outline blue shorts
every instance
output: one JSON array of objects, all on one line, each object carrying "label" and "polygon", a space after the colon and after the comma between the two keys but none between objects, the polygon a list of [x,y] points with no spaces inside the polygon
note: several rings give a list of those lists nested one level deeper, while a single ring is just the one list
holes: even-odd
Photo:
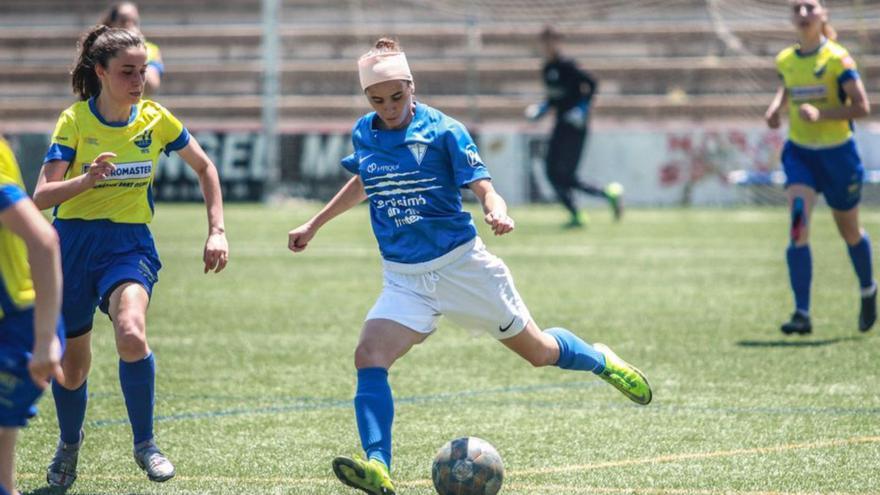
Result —
[{"label": "blue shorts", "polygon": [[[0,427],[18,428],[26,426],[28,420],[36,415],[35,404],[42,392],[34,383],[30,377],[27,366],[31,357],[34,341],[34,314],[32,308],[24,311],[6,314],[0,321]],[[63,348],[65,342],[63,322],[59,319],[57,332]]]},{"label": "blue shorts", "polygon": [[782,160],[784,171],[786,175],[786,187],[796,184],[806,185],[823,194],[828,205],[835,210],[847,211],[859,204],[865,172],[853,139],[834,148],[822,149],[809,149],[787,141],[783,149]]},{"label": "blue shorts", "polygon": [[108,313],[109,298],[115,288],[126,282],[134,282],[142,285],[150,295],[162,266],[151,234],[146,224],[124,224],[101,220],[56,219],[54,224],[60,238],[64,284],[62,313],[69,338],[78,337],[90,331],[93,325],[95,309],[99,307],[103,313]]}]

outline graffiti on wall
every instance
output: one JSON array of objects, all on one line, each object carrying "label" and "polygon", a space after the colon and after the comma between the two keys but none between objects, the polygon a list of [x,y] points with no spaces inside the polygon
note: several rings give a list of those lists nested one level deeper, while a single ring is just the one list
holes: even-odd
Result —
[{"label": "graffiti on wall", "polygon": [[666,137],[666,160],[659,168],[658,184],[664,188],[681,187],[679,202],[684,205],[693,204],[693,190],[701,183],[708,181],[716,181],[726,184],[731,173],[738,170],[769,174],[779,167],[779,158],[784,139],[783,133],[771,130],[749,133],[741,130],[717,131],[669,132]]}]

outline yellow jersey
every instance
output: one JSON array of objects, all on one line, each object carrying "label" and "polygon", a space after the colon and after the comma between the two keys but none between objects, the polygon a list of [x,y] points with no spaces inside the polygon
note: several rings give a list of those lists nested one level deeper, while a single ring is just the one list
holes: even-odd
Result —
[{"label": "yellow jersey", "polygon": [[51,140],[51,144],[44,161],[62,160],[70,162],[63,180],[72,179],[84,174],[97,156],[104,152],[112,152],[118,155],[110,160],[117,166],[113,174],[90,189],[58,205],[55,210],[55,217],[61,219],[109,220],[118,223],[150,223],[153,213],[152,184],[160,152],[169,153],[182,149],[189,143],[190,135],[180,122],[163,106],[150,100],[142,100],[132,107],[128,122],[106,122],[97,111],[95,97],[89,100],[77,102],[62,112]]},{"label": "yellow jersey", "polygon": [[148,41],[145,42],[147,53],[147,65],[155,67],[159,71],[160,76],[164,74],[164,64],[162,60],[160,50],[156,44]]},{"label": "yellow jersey", "polygon": [[844,47],[832,40],[826,40],[812,53],[804,54],[799,51],[798,45],[791,46],[780,52],[776,59],[777,68],[787,91],[789,111],[789,139],[799,145],[810,148],[830,148],[848,141],[852,136],[852,122],[845,120],[826,120],[815,122],[806,122],[799,116],[799,106],[805,103],[812,104],[820,110],[842,107],[847,104],[848,99],[842,87],[845,82],[859,77],[854,61]]},{"label": "yellow jersey", "polygon": [[[7,314],[26,309],[33,304],[35,296],[30,270],[26,246],[22,239],[11,232],[0,224],[0,320]],[[11,150],[6,141],[0,138],[0,212],[19,201],[27,198],[19,167]]]}]

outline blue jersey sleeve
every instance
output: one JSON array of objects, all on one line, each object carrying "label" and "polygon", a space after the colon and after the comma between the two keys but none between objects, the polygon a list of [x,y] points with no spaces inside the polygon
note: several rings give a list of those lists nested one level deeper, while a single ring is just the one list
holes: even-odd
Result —
[{"label": "blue jersey sleeve", "polygon": [[356,153],[352,153],[341,160],[341,164],[343,168],[350,172],[354,174],[359,174],[359,163],[357,159]]},{"label": "blue jersey sleeve", "polygon": [[465,127],[457,121],[450,121],[445,137],[445,145],[449,154],[455,181],[459,187],[464,187],[473,182],[483,179],[491,179],[490,174],[481,157],[475,143]]},{"label": "blue jersey sleeve", "polygon": [[162,62],[158,61],[148,61],[147,65],[156,69],[160,76],[164,75],[165,70],[164,65]]},{"label": "blue jersey sleeve", "polygon": [[856,80],[860,78],[858,71],[854,69],[847,69],[838,77],[837,82],[841,85],[851,80]]},{"label": "blue jersey sleeve", "polygon": [[19,187],[13,184],[6,184],[4,185],[0,185],[0,213],[19,201],[27,197],[26,193]]},{"label": "blue jersey sleeve", "polygon": [[177,138],[172,141],[165,146],[164,151],[166,155],[170,155],[170,153],[174,151],[178,151],[186,147],[189,143],[191,138],[188,130],[184,127],[180,132]]},{"label": "blue jersey sleeve", "polygon": [[67,146],[55,143],[50,145],[49,149],[43,159],[43,163],[47,163],[56,160],[61,160],[69,162],[73,162],[76,154],[76,150]]}]

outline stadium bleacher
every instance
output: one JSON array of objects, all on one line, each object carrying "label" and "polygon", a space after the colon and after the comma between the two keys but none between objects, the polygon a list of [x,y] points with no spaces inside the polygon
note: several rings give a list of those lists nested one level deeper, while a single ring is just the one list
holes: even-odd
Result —
[{"label": "stadium bleacher", "polygon": [[[541,63],[535,40],[546,18],[527,18],[528,2],[492,0],[471,2],[396,2],[394,11],[383,17],[380,0],[363,0],[356,9],[346,0],[284,0],[281,18],[281,125],[323,121],[349,122],[367,107],[358,90],[354,60],[378,36],[396,34],[409,54],[421,98],[469,121],[518,120],[525,105],[540,98],[542,87],[537,73]],[[761,116],[778,82],[771,56],[788,43],[791,35],[783,15],[755,22],[756,13],[745,9],[709,16],[704,0],[665,0],[663,16],[640,21],[640,9],[611,8],[603,2],[578,14],[583,21],[558,23],[566,36],[567,52],[600,79],[600,91],[595,116],[599,119],[752,119]],[[161,47],[167,71],[159,99],[188,122],[248,126],[259,126],[262,82],[260,0],[229,2],[155,0],[140,2],[145,34]],[[0,78],[0,129],[51,127],[59,110],[72,101],[68,75],[78,34],[95,21],[107,2],[94,0],[4,0],[0,6]],[[857,58],[872,101],[880,101],[880,59],[871,48],[880,46],[880,23],[868,21],[852,8],[839,10],[838,33]],[[545,0],[544,16],[567,14],[577,3],[570,0]],[[756,10],[760,2],[744,2]],[[718,15],[726,16],[720,29]]]}]

